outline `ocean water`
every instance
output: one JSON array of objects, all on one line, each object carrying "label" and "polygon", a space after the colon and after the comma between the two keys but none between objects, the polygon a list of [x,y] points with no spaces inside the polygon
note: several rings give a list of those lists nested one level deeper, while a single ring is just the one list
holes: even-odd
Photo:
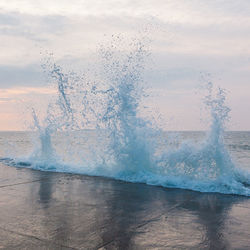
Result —
[{"label": "ocean water", "polygon": [[[233,169],[219,180],[204,170],[214,168],[214,163],[209,160],[211,156],[207,156],[206,160],[202,163],[207,165],[197,167],[195,162],[200,156],[202,150],[198,147],[204,147],[204,143],[207,139],[208,133],[199,131],[167,132],[161,132],[156,139],[158,142],[158,150],[159,154],[165,151],[165,141],[171,141],[169,146],[171,151],[168,155],[173,164],[169,166],[165,165],[163,170],[161,165],[155,161],[150,169],[142,167],[130,172],[126,169],[134,169],[134,166],[125,166],[125,168],[116,165],[106,156],[106,161],[102,158],[103,154],[108,154],[105,149],[107,149],[110,142],[106,132],[102,132],[102,140],[100,140],[100,131],[92,130],[84,130],[80,131],[55,133],[51,138],[50,144],[43,153],[39,133],[33,132],[0,132],[0,161],[4,164],[14,167],[20,167],[31,168],[46,171],[67,172],[100,176],[105,176],[131,182],[139,182],[168,187],[182,188],[195,190],[203,192],[210,192],[231,193],[249,196],[248,189],[248,172],[250,172],[250,132],[239,131],[225,132],[224,139],[225,148],[229,153],[234,165]],[[187,164],[189,172],[192,162],[185,154],[194,157],[193,168],[195,172],[188,173],[183,165]],[[241,179],[229,179],[236,172],[241,174]],[[191,149],[187,149],[186,153],[181,149],[184,145],[192,145]],[[170,166],[173,171],[166,171]],[[208,149],[207,154],[212,153]],[[53,149],[48,147],[53,145]]]},{"label": "ocean water", "polygon": [[215,88],[210,80],[203,85],[206,92],[203,103],[210,120],[208,132],[166,132],[160,128],[158,121],[154,119],[153,112],[144,114],[147,97],[145,93],[145,79],[144,74],[150,54],[149,41],[144,33],[138,37],[124,43],[120,35],[112,37],[110,44],[101,45],[98,50],[98,60],[80,75],[72,71],[66,71],[54,62],[52,57],[47,58],[42,66],[50,81],[57,91],[57,95],[50,102],[44,116],[39,115],[39,110],[31,109],[30,112],[33,119],[33,132],[11,132],[1,133],[0,144],[1,161],[5,164],[12,166],[33,168],[37,170],[76,173],[97,176],[103,176],[130,182],[137,182],[168,187],[188,189],[204,192],[215,192],[250,196],[250,187],[249,154],[250,136],[249,132],[225,132],[225,128],[230,120],[230,108],[226,104],[226,91],[220,88]]}]

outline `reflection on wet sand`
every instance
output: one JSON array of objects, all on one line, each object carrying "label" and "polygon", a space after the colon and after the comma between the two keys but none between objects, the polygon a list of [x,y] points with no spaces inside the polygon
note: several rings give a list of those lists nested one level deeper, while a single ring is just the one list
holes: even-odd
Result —
[{"label": "reflection on wet sand", "polygon": [[13,249],[31,249],[37,246],[43,249],[231,249],[246,249],[250,244],[250,240],[247,236],[250,224],[250,202],[248,198],[238,196],[215,194],[207,194],[177,189],[167,189],[141,184],[127,183],[104,178],[55,173],[43,172],[26,169],[19,170],[12,167],[3,166],[4,172],[1,176],[17,178],[16,184],[11,183],[0,189],[1,204],[0,217],[0,233],[1,247]]},{"label": "reflection on wet sand", "polygon": [[[51,213],[47,213],[47,217],[52,216],[57,229],[54,233],[53,240],[67,245],[74,234],[74,228],[77,228],[78,232],[83,232],[82,238],[88,242],[88,235],[96,248],[117,249],[154,248],[175,247],[184,248],[187,246],[206,249],[226,249],[230,248],[230,243],[224,235],[225,226],[232,206],[246,199],[242,197],[221,195],[219,194],[205,194],[182,190],[171,190],[139,184],[125,183],[101,178],[85,177],[77,177],[71,176],[68,181],[64,182],[61,187],[56,184],[55,191],[52,195],[53,181],[53,177],[47,179],[46,183],[41,182],[39,192],[39,201],[43,204],[43,208],[47,210],[50,203],[50,199],[53,197],[53,206],[55,206],[56,200],[60,201],[60,209]],[[76,207],[71,212],[69,206],[67,205],[68,201],[75,201],[76,193],[79,199]],[[86,223],[82,218],[77,221],[77,216],[82,217],[86,217]],[[90,206],[92,210],[84,209]],[[173,232],[179,232],[174,237]],[[74,210],[78,210],[77,214]]]},{"label": "reflection on wet sand", "polygon": [[38,171],[37,173],[39,176],[41,180],[44,180],[46,177],[46,181],[41,181],[39,182],[39,186],[40,184],[38,195],[39,193],[39,198],[38,200],[42,205],[45,208],[43,209],[47,209],[49,206],[50,201],[52,196],[53,180],[53,174],[48,174],[45,172]]},{"label": "reflection on wet sand", "polygon": [[[69,246],[69,241],[71,226],[70,228],[71,219],[69,215],[72,213],[68,210],[68,206],[61,205],[60,208],[55,209],[55,201],[53,201],[54,204],[51,204],[53,198],[57,200],[58,199],[54,192],[56,192],[56,187],[53,186],[57,183],[57,179],[54,173],[43,172],[38,170],[35,175],[40,177],[41,181],[39,184],[38,198],[38,202],[42,207],[44,211],[45,217],[45,223],[43,223],[45,230],[47,230],[47,233],[54,243],[58,244],[58,246]],[[68,186],[68,191],[70,191],[71,186]],[[53,222],[53,227],[51,227],[51,223],[48,222]],[[67,197],[64,198],[67,199]]]}]

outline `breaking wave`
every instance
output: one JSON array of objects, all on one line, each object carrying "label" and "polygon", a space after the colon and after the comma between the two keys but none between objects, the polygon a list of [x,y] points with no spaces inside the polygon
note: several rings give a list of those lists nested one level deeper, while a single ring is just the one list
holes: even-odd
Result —
[{"label": "breaking wave", "polygon": [[[41,122],[35,111],[31,111],[34,123],[33,127],[39,135],[35,148],[29,156],[13,160],[9,159],[4,159],[9,165],[23,166],[46,171],[52,171],[67,172],[109,177],[130,182],[137,182],[166,187],[182,188],[205,192],[218,192],[228,194],[250,195],[250,174],[238,169],[232,159],[224,143],[224,132],[226,123],[229,118],[230,109],[225,104],[226,93],[222,88],[214,89],[212,83],[207,84],[207,95],[204,101],[211,118],[210,129],[202,142],[196,143],[188,141],[181,141],[177,143],[163,131],[155,125],[150,116],[146,118],[141,115],[141,101],[144,97],[144,72],[147,60],[150,55],[147,40],[141,38],[131,40],[124,48],[123,40],[119,36],[115,37],[109,45],[101,46],[99,50],[99,71],[88,70],[81,77],[72,72],[64,73],[62,69],[50,59],[43,66],[57,88],[57,100],[49,104],[46,118]],[[67,144],[63,153],[56,149],[51,138],[57,134],[69,139],[63,145]],[[80,138],[80,130],[85,131],[85,139]],[[93,137],[93,132],[95,139],[90,141],[86,137]],[[88,154],[84,151],[81,147],[88,148]],[[68,154],[67,160],[63,154]]]}]

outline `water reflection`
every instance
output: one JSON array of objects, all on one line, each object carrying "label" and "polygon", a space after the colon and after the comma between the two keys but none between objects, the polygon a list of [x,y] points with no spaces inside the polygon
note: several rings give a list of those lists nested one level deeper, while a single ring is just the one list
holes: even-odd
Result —
[{"label": "water reflection", "polygon": [[[44,234],[51,238],[52,242],[59,246],[63,246],[67,247],[69,242],[70,235],[71,229],[70,225],[73,215],[69,209],[68,205],[64,203],[69,197],[62,195],[63,191],[57,188],[61,187],[56,184],[60,179],[61,174],[54,173],[50,172],[37,171],[33,171],[37,179],[38,176],[40,180],[39,184],[39,188],[37,194],[38,198],[37,199],[43,210],[44,214],[43,221],[42,220],[43,229],[47,232]],[[68,192],[71,188],[71,185],[67,185]]]},{"label": "water reflection", "polygon": [[[149,249],[155,247],[161,249],[168,247],[183,246],[190,246],[200,249],[229,249],[231,239],[227,239],[224,233],[231,219],[228,215],[233,205],[244,201],[248,198],[236,196],[216,194],[204,194],[196,192],[181,190],[167,189],[138,184],[127,183],[101,178],[81,176],[67,176],[43,172],[39,172],[41,180],[37,194],[39,202],[45,213],[45,228],[53,241],[67,246],[72,245],[93,249],[97,248],[110,249]],[[193,239],[192,235],[199,235],[199,239]],[[187,222],[186,216],[190,216],[190,222]]]},{"label": "water reflection", "polygon": [[39,182],[39,186],[40,185],[38,194],[39,196],[39,201],[42,205],[44,209],[47,209],[49,207],[50,201],[52,197],[53,187],[53,174],[49,174],[46,172],[39,171],[36,173],[40,176],[38,177],[42,180]]},{"label": "water reflection", "polygon": [[201,244],[202,247],[206,247],[209,249],[229,249],[230,244],[224,235],[224,231],[226,224],[228,215],[234,203],[240,200],[238,199],[235,200],[235,197],[224,197],[221,195],[215,195],[211,194],[209,195],[204,195],[201,199],[197,200],[197,208],[196,213],[198,218],[198,222],[203,225],[204,231],[204,238]]},{"label": "water reflection", "polygon": [[[133,238],[137,227],[144,223],[144,217],[140,216],[145,212],[145,206],[150,203],[150,196],[147,189],[143,186],[134,184],[129,184],[113,181],[103,181],[99,187],[101,191],[102,195],[101,196],[104,202],[105,206],[105,214],[96,214],[96,218],[102,218],[102,221],[98,220],[98,227],[103,229],[99,231],[102,241],[97,247],[106,247],[106,249],[131,249],[133,246]],[[109,192],[106,192],[108,187]]]},{"label": "water reflection", "polygon": [[[189,238],[185,237],[177,239],[180,246],[191,245],[199,249],[228,249],[230,244],[224,234],[225,228],[230,219],[228,215],[233,205],[245,200],[247,198],[241,197],[217,194],[204,194],[182,190],[169,190],[142,185],[134,184],[123,184],[111,181],[112,194],[104,192],[102,196],[105,200],[108,208],[107,213],[107,219],[103,219],[103,223],[105,228],[100,235],[103,241],[103,245],[117,249],[146,248],[158,247],[163,249],[167,246],[172,247],[176,247],[176,240],[171,243],[171,238],[167,238],[172,232],[172,227],[181,233],[188,234]],[[188,225],[180,216],[192,215],[193,222]],[[198,242],[192,239],[192,235],[196,234],[198,230],[201,236]],[[140,239],[142,239],[148,244],[141,244]],[[164,220],[164,218],[171,216],[171,220]],[[182,230],[185,226],[187,230]],[[142,238],[140,234],[145,234]]]},{"label": "water reflection", "polygon": [[[245,200],[246,198],[241,197],[237,196],[217,194],[209,193],[211,194],[205,194],[193,192],[186,191],[182,192],[177,190],[178,195],[174,196],[172,195],[168,199],[168,203],[177,204],[175,203],[181,200],[180,205],[177,210],[177,215],[179,209],[184,209],[188,212],[196,216],[196,222],[200,225],[199,229],[201,230],[202,236],[200,242],[197,246],[200,249],[226,249],[230,248],[230,243],[223,233],[227,230],[227,224],[233,219],[228,216],[232,206]],[[190,226],[190,230],[195,230],[191,224]]]}]

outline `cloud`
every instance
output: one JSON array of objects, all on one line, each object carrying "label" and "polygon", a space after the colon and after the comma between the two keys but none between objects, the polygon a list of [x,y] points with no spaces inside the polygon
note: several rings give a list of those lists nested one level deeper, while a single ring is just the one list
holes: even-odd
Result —
[{"label": "cloud", "polygon": [[25,14],[22,14],[18,12],[8,12],[6,13],[0,13],[0,35],[11,36],[17,36],[26,38],[35,41],[47,41],[48,35],[52,35],[57,36],[55,35],[61,34],[67,25],[67,18],[59,15],[54,15],[37,16]]},{"label": "cloud", "polygon": [[1,98],[0,96],[0,103],[7,103],[5,102],[9,103],[14,100],[11,98]]},{"label": "cloud", "polygon": [[45,79],[41,71],[37,66],[31,65],[23,67],[10,66],[4,65],[0,65],[0,88],[11,88],[17,86],[41,86],[45,85]]},{"label": "cloud", "polygon": [[19,24],[18,20],[14,15],[10,15],[7,13],[0,13],[0,22],[1,26],[15,26]]},{"label": "cloud", "polygon": [[[3,96],[3,90],[17,89],[19,94],[26,89],[27,95],[32,95],[31,89],[37,89],[47,84],[46,80],[41,71],[39,64],[41,57],[40,52],[46,50],[54,53],[55,60],[59,62],[66,68],[80,69],[93,62],[91,54],[96,52],[98,45],[107,41],[112,34],[123,34],[126,38],[132,37],[145,27],[150,27],[148,35],[152,37],[152,55],[154,63],[145,75],[146,80],[154,89],[164,89],[172,94],[164,96],[175,96],[169,104],[169,110],[173,105],[178,106],[178,95],[182,98],[189,91],[194,89],[199,83],[200,72],[210,72],[213,80],[234,93],[234,103],[240,102],[241,96],[239,89],[244,89],[244,93],[249,93],[250,65],[250,0],[213,0],[209,1],[191,0],[160,0],[156,1],[150,0],[105,0],[96,0],[92,1],[82,0],[52,0],[0,0],[0,45],[1,49],[0,60],[0,91]],[[1,104],[8,103],[9,99],[0,99]],[[187,113],[187,107],[181,107],[180,112]],[[161,102],[162,110],[167,101],[163,98]],[[0,98],[14,98],[6,95]]]}]

